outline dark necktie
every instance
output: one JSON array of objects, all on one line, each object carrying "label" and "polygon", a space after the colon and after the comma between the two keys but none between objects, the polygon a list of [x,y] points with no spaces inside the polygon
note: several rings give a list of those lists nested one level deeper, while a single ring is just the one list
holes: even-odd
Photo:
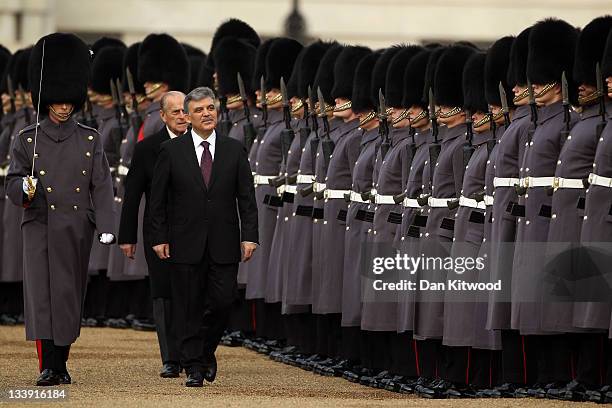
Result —
[{"label": "dark necktie", "polygon": [[211,174],[212,166],[212,156],[209,150],[209,145],[210,143],[206,141],[202,141],[201,144],[204,149],[201,159],[200,166],[203,179],[207,187],[209,187],[210,178]]}]

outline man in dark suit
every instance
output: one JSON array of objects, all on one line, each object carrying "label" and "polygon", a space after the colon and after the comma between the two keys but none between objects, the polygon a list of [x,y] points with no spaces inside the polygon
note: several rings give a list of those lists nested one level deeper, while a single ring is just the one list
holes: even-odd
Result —
[{"label": "man in dark suit", "polygon": [[182,134],[187,130],[188,125],[183,106],[185,95],[178,91],[169,91],[161,98],[160,113],[161,118],[165,125],[160,131],[136,144],[130,170],[126,178],[118,241],[121,249],[126,256],[133,259],[136,253],[139,207],[143,193],[146,198],[146,202],[143,220],[143,233],[145,256],[149,272],[154,316],[163,365],[160,376],[164,378],[174,378],[180,376],[179,355],[176,335],[176,331],[171,326],[171,298],[169,265],[164,261],[158,258],[151,246],[151,237],[150,196],[154,170],[161,144]]},{"label": "man in dark suit", "polygon": [[215,379],[217,366],[214,354],[225,327],[229,309],[237,293],[237,273],[239,260],[248,261],[256,248],[258,239],[257,212],[252,176],[246,150],[240,142],[216,134],[217,115],[215,94],[209,88],[199,87],[190,92],[185,99],[184,107],[193,130],[162,145],[154,172],[150,204],[153,249],[159,257],[172,264],[171,283],[173,306],[173,316],[179,335],[180,362],[187,372],[186,387],[202,387],[204,379],[211,382]]}]

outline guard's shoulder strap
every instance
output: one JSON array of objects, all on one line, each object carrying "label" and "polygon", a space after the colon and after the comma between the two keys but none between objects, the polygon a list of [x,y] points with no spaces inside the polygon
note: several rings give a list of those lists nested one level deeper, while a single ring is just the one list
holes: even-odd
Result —
[{"label": "guard's shoulder strap", "polygon": [[83,124],[77,121],[77,126],[78,126],[87,130],[93,131],[97,133],[98,133],[98,130],[94,128]]},{"label": "guard's shoulder strap", "polygon": [[19,135],[21,135],[31,131],[35,130],[37,126],[36,124],[32,124],[27,126],[26,127],[19,131]]}]

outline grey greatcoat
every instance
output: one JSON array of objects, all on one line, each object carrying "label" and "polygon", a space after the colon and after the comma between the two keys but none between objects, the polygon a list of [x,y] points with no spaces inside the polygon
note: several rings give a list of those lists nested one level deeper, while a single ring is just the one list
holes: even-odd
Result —
[{"label": "grey greatcoat", "polygon": [[[493,223],[493,205],[489,200],[493,198],[495,190],[493,182],[496,173],[495,163],[499,146],[498,139],[490,149],[486,165],[484,190],[486,210],[485,211],[483,241],[478,256],[484,259],[485,263],[485,267],[480,271],[478,278],[478,282],[491,282],[491,275],[490,271],[491,257],[490,251],[491,245],[491,235]],[[478,349],[497,350],[501,350],[501,332],[498,330],[492,330],[487,327],[488,303],[489,293],[485,291],[476,293],[476,300],[477,302],[474,313],[474,327],[472,347]],[[498,128],[496,133],[501,135],[504,131],[504,128]]]},{"label": "grey greatcoat", "polygon": [[[463,146],[465,142],[466,128],[463,124],[449,129],[441,130],[439,139],[441,144],[441,149],[432,177],[430,163],[425,168],[423,177],[426,185],[431,178],[431,193],[433,198],[458,198],[461,191],[464,167],[463,162]],[[428,257],[439,257],[443,258],[449,256],[454,232],[454,221],[456,210],[452,210],[447,207],[432,207],[427,210],[427,223],[421,240],[420,253]],[[437,291],[418,291],[415,318],[414,335],[417,339],[432,338],[441,338],[443,334],[444,296],[443,292]],[[419,279],[437,282],[443,281],[446,276],[445,272],[431,266],[427,271],[421,269],[417,272]]]},{"label": "grey greatcoat", "polygon": [[[449,346],[472,346],[474,342],[474,333],[478,324],[484,326],[485,322],[476,321],[477,292],[472,294],[470,301],[466,301],[464,292],[456,293],[451,290],[446,290],[445,295],[443,330],[443,344]],[[485,209],[470,207],[466,205],[460,205],[455,215],[453,243],[450,254],[453,259],[464,258],[477,258],[484,238]],[[485,175],[488,157],[487,141],[493,136],[490,130],[479,134],[474,134],[473,143],[475,150],[465,167],[461,195],[468,199],[475,199],[475,194],[483,194],[485,183]],[[472,269],[459,274],[453,270],[447,271],[447,280],[460,279],[467,282],[477,282],[479,275],[479,269]],[[483,206],[485,201],[480,201]]]},{"label": "grey greatcoat", "polygon": [[[113,140],[118,124],[115,114],[115,108],[107,108],[101,110],[97,116],[98,128],[98,132],[100,136],[105,155],[109,161],[109,165],[113,168],[113,156],[116,154]],[[89,269],[94,275],[96,271],[108,269],[110,250],[110,246],[101,244],[97,239],[94,239],[91,251],[89,263]],[[124,275],[116,269],[112,271],[108,271],[108,277],[112,280],[125,280]],[[96,237],[100,232],[94,232]],[[117,274],[111,275],[111,272],[117,272]]]},{"label": "grey greatcoat", "polygon": [[[260,126],[256,126],[257,136],[252,145],[250,149],[248,158],[251,170],[252,175],[255,176],[256,174],[256,166],[257,154],[260,142],[263,137],[265,130],[263,122],[263,118],[261,118]],[[248,280],[249,273],[248,272],[251,268],[254,262],[250,261],[248,262],[239,264],[239,268],[237,276],[237,280],[240,287],[246,287]],[[232,137],[236,137],[238,136],[234,131]]]},{"label": "grey greatcoat", "polygon": [[311,132],[302,151],[298,172],[300,178],[297,182],[297,193],[294,197],[293,210],[289,219],[288,252],[291,258],[287,271],[287,280],[285,298],[287,305],[310,305],[312,301],[312,229],[313,193],[303,196],[300,191],[311,186],[314,179],[315,160],[313,160],[311,143],[314,139],[315,133]]},{"label": "grey greatcoat", "polygon": [[72,344],[79,335],[87,277],[87,268],[94,230],[114,234],[113,211],[113,192],[109,167],[104,153],[100,136],[95,129],[86,127],[71,119],[59,125],[55,124],[47,118],[40,122],[36,151],[37,157],[34,167],[34,176],[39,180],[33,201],[28,202],[22,189],[22,177],[31,174],[35,129],[34,125],[23,130],[14,144],[6,186],[8,196],[15,205],[24,206],[22,228],[24,252],[24,285],[26,336],[28,340],[53,339],[56,345],[64,346]]},{"label": "grey greatcoat", "polygon": [[0,122],[0,203],[0,282],[4,282],[4,275],[2,271],[2,249],[4,246],[3,234],[4,228],[2,222],[6,196],[4,186],[5,178],[8,167],[8,162],[10,159],[9,151],[11,142],[12,131],[13,129],[11,125],[14,115],[9,112],[4,115]]},{"label": "grey greatcoat", "polygon": [[[255,192],[258,209],[258,223],[260,230],[260,247],[254,254],[250,261],[251,265],[248,270],[246,294],[246,299],[264,299],[266,294],[266,281],[268,274],[268,266],[271,246],[279,207],[276,203],[266,204],[271,197],[277,195],[276,189],[268,184],[260,184],[255,186]],[[282,111],[276,110],[270,110],[268,120],[268,128],[260,140],[255,163],[257,176],[278,176],[282,159],[280,134],[285,125],[283,120]]]},{"label": "grey greatcoat", "polygon": [[[490,254],[488,263],[492,281],[502,280],[508,299],[511,288],[512,265],[514,254],[514,244],[516,233],[517,216],[513,208],[518,202],[518,196],[514,184],[510,183],[509,187],[500,185],[494,188],[494,199],[491,222]],[[529,105],[517,107],[513,115],[511,123],[498,140],[494,165],[495,177],[501,180],[518,181],[520,164],[523,159],[528,132],[531,127],[530,109]],[[489,296],[489,302],[487,314],[487,327],[491,329],[510,329],[511,302],[502,302],[501,295],[496,291],[492,291]]]},{"label": "grey greatcoat", "polygon": [[[429,194],[429,185],[424,185],[423,174],[429,159],[429,143],[431,139],[431,129],[420,132],[414,134],[416,151],[413,156],[407,179],[402,181],[405,187],[406,198],[414,200],[423,194]],[[402,213],[402,221],[398,228],[395,241],[395,247],[399,249],[401,254],[413,255],[419,251],[421,230],[425,227],[427,216],[423,214],[424,209],[408,206],[403,206]],[[398,332],[413,331],[414,327],[415,293],[410,291],[404,291],[400,293],[398,304]],[[416,204],[412,200],[410,204]]]},{"label": "grey greatcoat", "polygon": [[[559,188],[554,193],[552,199],[552,216],[548,236],[549,247],[547,251],[547,259],[555,264],[555,257],[561,257],[576,250],[580,241],[580,237],[585,211],[586,188]],[[598,144],[598,138],[596,134],[596,126],[601,120],[599,113],[599,103],[585,108],[580,115],[580,120],[572,129],[561,150],[555,172],[555,177],[583,180],[587,180],[590,173],[598,170],[593,165]],[[574,308],[580,309],[586,306],[580,302],[572,302],[568,299],[562,302],[543,302],[542,309],[542,328],[548,331],[569,332],[579,330],[574,328],[573,317]],[[563,261],[560,272],[564,275],[569,274],[574,278],[584,272],[585,265],[571,265]],[[603,316],[610,312],[609,304],[592,302],[589,306],[589,314]],[[606,273],[609,265],[600,265],[599,273]],[[612,108],[608,103],[608,109]],[[607,325],[599,328],[604,329]],[[603,202],[599,204],[604,206]]]},{"label": "grey greatcoat", "polygon": [[[551,209],[552,199],[546,187],[536,187],[527,189],[527,194],[519,198],[519,205],[524,205],[526,216],[518,218],[517,234],[512,277],[512,295],[511,328],[520,331],[522,335],[537,334],[544,334],[542,327],[542,303],[537,300],[542,294],[541,282],[545,260],[541,253],[548,238],[549,226],[552,214]],[[520,177],[553,177],[562,144],[562,131],[565,127],[562,103],[558,102],[539,109],[538,118],[538,126],[527,146],[520,172]],[[577,116],[573,111],[570,116],[571,128],[577,122]]]},{"label": "grey greatcoat", "polygon": [[[278,212],[274,228],[270,252],[266,282],[265,299],[266,303],[275,303],[282,302],[284,279],[283,265],[286,263],[287,255],[283,246],[286,239],[289,233],[289,218],[293,207],[288,203],[283,201],[281,207],[278,207]],[[288,160],[291,159],[294,166],[296,161],[293,155],[300,156],[294,152],[299,149],[299,137],[297,130],[288,151]],[[287,164],[284,159],[280,165],[279,175],[288,175]],[[292,129],[296,129],[298,122],[296,119],[291,122]],[[277,188],[274,194],[280,199],[284,198]],[[283,124],[282,130],[287,126]]]},{"label": "grey greatcoat", "polygon": [[[287,209],[286,218],[283,218],[284,226],[282,239],[280,239],[278,250],[280,259],[280,269],[282,280],[282,290],[281,297],[283,314],[303,313],[308,311],[308,306],[304,305],[289,305],[287,301],[288,290],[290,286],[289,276],[294,268],[293,256],[290,251],[292,228],[292,224],[295,220],[293,214],[294,206],[293,204],[296,200],[297,183],[293,182],[282,187],[284,189],[289,189],[292,191],[285,191],[283,195],[284,207]],[[289,150],[286,168],[286,172],[288,176],[292,176],[298,173],[300,165],[302,154],[308,143],[310,131],[307,127],[306,119],[301,119],[297,122],[296,133]],[[307,130],[302,135],[300,129]]]},{"label": "grey greatcoat", "polygon": [[[371,230],[374,214],[374,204],[351,201],[347,211],[347,224],[345,236],[342,300],[342,327],[361,326],[361,299],[362,270],[361,266],[363,247],[368,238],[368,230]],[[376,154],[380,141],[377,128],[367,131],[362,131],[360,153],[354,165],[352,172],[352,191],[358,194],[370,192],[373,186],[373,170]]]},{"label": "grey greatcoat", "polygon": [[[391,140],[391,146],[383,159],[382,154],[382,149],[378,149],[374,173],[376,177],[374,186],[378,195],[391,196],[401,194],[404,189],[410,166],[410,160],[412,155],[411,146],[410,128],[392,129],[390,136]],[[366,279],[363,289],[364,302],[362,307],[361,330],[378,331],[397,331],[397,295],[388,291],[383,292],[383,296],[378,296],[372,287],[373,279]],[[376,204],[373,225],[373,230],[371,235],[373,244],[378,245],[373,247],[373,256],[395,256],[395,251],[393,245],[397,231],[397,224],[388,223],[390,213],[400,214],[401,205],[391,204]]]},{"label": "grey greatcoat", "polygon": [[[321,292],[317,299],[316,308],[318,314],[342,313],[342,285],[344,262],[345,236],[347,221],[347,211],[349,203],[343,198],[325,198],[324,203],[324,233],[321,237],[320,254],[322,267],[319,280],[319,287],[314,289]],[[350,130],[338,139],[330,161],[325,183],[327,190],[350,191],[352,182],[352,170],[359,154],[362,130],[356,128],[359,120],[355,119],[351,124]],[[315,305],[313,300],[313,311]]]},{"label": "grey greatcoat", "polygon": [[[4,200],[3,223],[3,245],[2,249],[3,254],[2,258],[1,281],[8,282],[21,282],[23,279],[23,257],[15,255],[23,253],[23,244],[21,239],[16,239],[16,237],[20,237],[21,233],[20,225],[24,207],[13,204],[10,200]],[[7,157],[11,157],[13,148],[18,138],[19,131],[29,125],[26,120],[26,114],[24,109],[21,109],[15,113],[15,122],[12,133],[10,136],[9,153]],[[29,114],[31,120],[35,120],[34,111],[30,109]]]},{"label": "grey greatcoat", "polygon": [[[591,184],[586,192],[586,198],[583,222],[581,232],[581,243],[586,248],[600,251],[605,255],[603,260],[609,260],[612,252],[612,215],[609,211],[612,207],[612,188]],[[600,302],[585,302],[574,305],[573,316],[573,326],[580,328],[592,328],[597,329],[609,327],[611,312],[610,303],[604,304]],[[600,137],[595,154],[592,172],[599,176],[612,178],[612,117],[609,113],[607,124]]]},{"label": "grey greatcoat", "polygon": [[[313,245],[312,278],[312,312],[318,314],[326,314],[325,308],[322,308],[323,302],[331,297],[338,296],[341,291],[339,287],[332,288],[326,284],[326,276],[324,276],[324,250],[323,248],[324,238],[328,233],[327,223],[324,212],[325,202],[324,198],[318,199],[315,197],[313,201],[313,212],[313,218],[312,237]],[[330,138],[336,146],[343,137],[355,130],[357,124],[353,122],[346,123],[336,118],[329,121],[330,131]],[[317,183],[326,184],[328,168],[326,168],[323,150],[323,139],[318,147],[315,165],[315,180]],[[323,214],[316,214],[322,210]]]}]

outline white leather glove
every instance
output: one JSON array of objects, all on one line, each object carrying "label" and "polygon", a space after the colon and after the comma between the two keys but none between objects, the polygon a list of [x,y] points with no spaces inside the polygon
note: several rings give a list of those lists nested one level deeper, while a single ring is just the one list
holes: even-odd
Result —
[{"label": "white leather glove", "polygon": [[31,177],[27,176],[22,178],[22,188],[23,192],[27,195],[29,202],[33,199],[36,189],[38,179]]},{"label": "white leather glove", "polygon": [[101,233],[99,237],[99,239],[100,243],[105,244],[111,244],[114,240],[115,238],[113,234],[109,233]]}]

